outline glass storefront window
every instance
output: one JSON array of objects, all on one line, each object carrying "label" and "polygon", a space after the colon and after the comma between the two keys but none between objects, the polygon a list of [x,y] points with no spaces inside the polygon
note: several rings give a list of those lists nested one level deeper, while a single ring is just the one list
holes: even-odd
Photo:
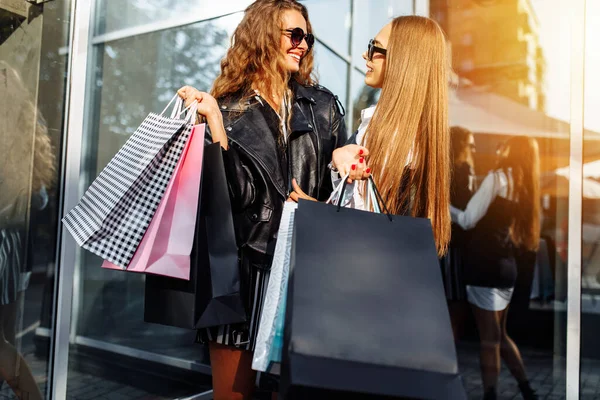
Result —
[{"label": "glass storefront window", "polygon": [[120,2],[105,0],[96,0],[96,22],[94,26],[95,35],[100,35],[125,29],[129,29],[145,25],[168,22],[181,23],[183,19],[188,20],[196,17],[203,20],[216,17],[243,10],[253,1],[249,0],[233,0],[223,1],[215,5],[213,1],[203,0],[158,0],[149,1],[137,0]]},{"label": "glass storefront window", "polygon": [[380,91],[379,89],[375,89],[369,86],[364,83],[365,75],[353,68],[352,75],[352,90],[351,99],[353,111],[353,120],[348,128],[355,132],[358,128],[362,110],[376,104],[379,97]]},{"label": "glass storefront window", "polygon": [[320,43],[315,43],[315,69],[320,84],[326,87],[337,96],[344,105],[346,103],[348,64]]},{"label": "glass storefront window", "polygon": [[[229,16],[177,28],[128,37],[94,46],[94,66],[88,98],[90,111],[85,139],[85,152],[82,176],[86,188],[116,153],[149,112],[160,112],[181,86],[190,85],[202,90],[209,90],[220,69],[220,61],[229,46],[229,40],[243,13],[236,13]],[[182,386],[169,389],[142,376],[138,382],[129,382],[113,370],[107,360],[112,356],[132,359],[141,358],[161,369],[161,364],[186,370],[207,372],[209,363],[204,346],[195,344],[195,332],[143,322],[144,310],[144,275],[102,269],[100,258],[86,251],[81,251],[77,268],[76,294],[72,322],[74,326],[76,348],[70,357],[72,365],[80,365],[80,352],[88,356],[91,349],[105,354],[97,365],[105,379],[126,385],[131,384],[143,389],[143,393],[173,397],[194,394],[208,389],[209,376],[195,377]],[[79,375],[73,372],[69,375],[68,390],[71,394],[79,389]]]},{"label": "glass storefront window", "polygon": [[0,397],[40,399],[49,393],[50,350],[53,334],[56,264],[55,266],[60,190],[60,150],[64,139],[63,130],[67,61],[61,51],[68,43],[70,12],[70,1],[53,2],[42,7],[24,2],[0,1],[0,339]]},{"label": "glass storefront window", "polygon": [[[470,129],[474,138],[472,189],[479,187],[489,171],[495,169],[504,143],[513,136],[534,138],[540,150],[540,197],[531,200],[541,205],[540,248],[534,251],[517,250],[517,279],[506,316],[506,331],[518,346],[529,382],[541,398],[565,398],[568,226],[569,194],[571,51],[569,4],[544,0],[428,0],[430,16],[441,24],[451,45],[454,74],[451,79],[450,124]],[[219,63],[229,44],[229,39],[250,0],[215,2],[182,0],[125,1],[94,0],[92,55],[89,65],[81,185],[86,188],[149,112],[161,111],[177,88],[185,84],[208,90],[219,71]],[[210,389],[207,349],[194,343],[195,332],[143,323],[144,276],[100,269],[101,259],[81,250],[77,258],[68,381],[69,398],[112,397],[177,398]],[[424,0],[306,0],[316,36],[315,67],[320,83],[337,95],[348,111],[348,129],[357,129],[361,110],[376,103],[380,92],[364,85],[365,61],[361,58],[369,40],[393,17],[424,10]],[[10,1],[0,0],[0,79],[9,76],[3,60],[13,62],[35,106],[38,126],[45,125],[57,167],[63,134],[65,74],[70,1],[45,3],[42,14],[18,12]],[[20,161],[27,165],[29,207],[21,214],[21,233],[27,241],[20,251],[27,255],[21,281],[26,288],[11,305],[16,310],[12,345],[23,357],[43,393],[47,379],[50,339],[52,335],[59,171],[44,195],[34,194],[33,179],[38,161],[33,153]],[[600,159],[600,121],[594,107],[599,102],[598,79],[592,73],[600,67],[600,57],[593,51],[600,6],[587,0],[583,214],[582,295],[582,399],[596,396],[597,372],[600,347],[595,345],[600,301],[599,219],[600,174],[593,171]],[[448,302],[456,335],[461,373],[470,398],[483,398],[478,321],[463,297]],[[503,364],[496,389],[500,399],[520,398],[516,379],[510,376],[509,364]],[[0,125],[9,120],[7,96],[0,90]],[[4,175],[0,176],[0,211],[6,198]],[[0,145],[0,174],[8,153]],[[5,383],[0,395],[10,397],[11,389]],[[0,317],[6,308],[0,298]]]},{"label": "glass storefront window", "polygon": [[[515,246],[513,256],[517,267],[516,281],[508,304],[502,313],[497,325],[484,318],[494,313],[472,292],[447,292],[461,366],[469,398],[482,398],[485,389],[491,385],[497,360],[489,352],[497,342],[503,365],[495,389],[499,399],[513,398],[519,394],[518,380],[526,379],[541,398],[560,398],[566,395],[565,370],[566,340],[567,226],[569,205],[568,182],[569,149],[570,117],[570,72],[571,50],[570,33],[569,5],[555,1],[551,4],[544,0],[484,1],[475,2],[430,0],[431,16],[438,21],[446,33],[451,46],[454,75],[450,99],[450,125],[468,129],[474,136],[474,146],[467,146],[466,170],[470,181],[469,190],[475,192],[489,172],[497,169],[507,141],[515,137],[527,137],[536,141],[539,148],[540,197],[517,200],[539,203],[541,213],[540,244],[538,249]],[[454,241],[450,250],[467,258],[475,251],[468,246],[460,247],[458,237],[466,238],[467,243],[484,228],[476,226],[475,231],[458,234],[459,227],[453,230]],[[447,288],[459,288],[452,267],[463,265],[456,258],[447,258],[442,265]],[[490,334],[496,326],[501,327],[499,341],[492,340]],[[500,296],[487,291],[486,298],[499,300]],[[511,351],[509,336],[521,352]],[[452,130],[450,140],[457,140],[457,134]],[[479,357],[479,348],[484,349],[483,357]],[[457,162],[455,172],[462,165]],[[453,178],[459,180],[458,172]]]},{"label": "glass storefront window", "polygon": [[[350,17],[351,19],[350,6],[351,0],[308,0],[304,2],[309,12],[309,15],[314,32],[317,38],[324,41],[327,45],[331,46],[339,53],[343,55],[347,55],[349,51],[349,45]],[[331,11],[335,10],[336,18],[331,18]]]},{"label": "glass storefront window", "polygon": [[600,242],[600,185],[600,115],[597,111],[600,101],[600,80],[595,72],[600,66],[600,55],[595,49],[594,43],[600,32],[598,25],[600,21],[600,2],[586,1],[585,50],[584,124],[584,126],[583,200],[582,229],[582,263],[581,336],[581,378],[580,390],[581,398],[590,398],[597,395],[598,389],[598,374],[600,370],[600,348],[597,342],[597,338],[600,331],[600,253],[598,249]]},{"label": "glass storefront window", "polygon": [[366,49],[369,40],[373,38],[386,23],[390,22],[392,18],[402,15],[409,15],[413,14],[413,0],[379,0],[376,7],[371,0],[355,0],[355,6],[354,11],[355,15],[352,36],[352,62],[366,72],[365,62],[362,58],[362,54]]}]

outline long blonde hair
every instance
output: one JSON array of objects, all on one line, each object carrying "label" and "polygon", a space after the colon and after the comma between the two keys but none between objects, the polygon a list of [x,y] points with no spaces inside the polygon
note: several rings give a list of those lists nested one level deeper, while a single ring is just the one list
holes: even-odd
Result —
[{"label": "long blonde hair", "polygon": [[529,250],[537,250],[539,244],[540,226],[540,173],[538,144],[535,139],[523,136],[513,137],[507,141],[504,152],[499,162],[499,166],[507,175],[510,168],[513,179],[512,196],[518,203],[516,214],[510,229],[511,239],[516,246],[522,246]]},{"label": "long blonde hair", "polygon": [[[257,0],[246,9],[242,20],[235,30],[231,40],[231,45],[225,57],[221,62],[221,73],[214,82],[211,93],[216,99],[241,92],[246,96],[254,95],[253,89],[258,90],[269,102],[271,94],[282,96],[286,93],[291,75],[285,65],[285,61],[280,49],[280,45],[283,13],[289,10],[294,10],[300,12],[306,21],[308,32],[313,32],[306,7],[294,0]],[[313,51],[308,51],[301,60],[299,72],[293,74],[293,78],[298,82],[305,85],[311,84],[315,81],[312,75],[314,58]]]},{"label": "long blonde hair", "polygon": [[[450,237],[449,186],[448,93],[449,64],[444,33],[435,21],[425,17],[415,16],[402,16],[391,21],[391,31],[385,63],[385,74],[381,94],[373,117],[367,129],[366,145],[370,153],[369,165],[374,172],[376,184],[387,201],[389,209],[397,213],[410,213],[414,216],[425,217],[431,221],[439,255],[445,254]],[[409,168],[405,171],[410,156]]]}]

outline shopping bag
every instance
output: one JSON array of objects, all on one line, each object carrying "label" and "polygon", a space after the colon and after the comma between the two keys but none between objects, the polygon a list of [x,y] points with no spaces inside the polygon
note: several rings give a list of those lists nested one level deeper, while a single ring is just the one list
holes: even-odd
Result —
[{"label": "shopping bag", "polygon": [[[195,229],[195,223],[198,207],[202,160],[204,147],[204,140],[205,124],[193,126],[191,134],[163,197],[153,218],[140,244],[126,270],[160,275],[189,280],[190,272],[190,257]],[[124,269],[106,260],[101,264],[104,269]]]},{"label": "shopping bag", "polygon": [[207,145],[204,150],[200,194],[193,246],[191,256],[190,281],[155,275],[147,275],[145,282],[145,298],[144,321],[183,328],[197,329],[225,324],[245,322],[246,314],[240,291],[240,273],[231,206],[220,144]]},{"label": "shopping bag", "polygon": [[290,279],[288,288],[280,392],[287,398],[365,398],[466,399],[459,373],[453,338],[431,225],[427,219],[379,214],[320,203],[300,200],[296,213],[291,255]]},{"label": "shopping bag", "polygon": [[285,311],[285,297],[287,289],[289,270],[291,243],[293,228],[294,214],[298,204],[294,202],[285,202],[282,214],[272,263],[262,312],[258,330],[253,359],[252,368],[263,372],[270,371],[274,363],[280,363],[283,337],[283,327]]},{"label": "shopping bag", "polygon": [[[161,200],[192,129],[191,120],[196,116],[195,105],[189,109],[181,111],[182,100],[176,95],[177,101],[170,118],[162,116],[169,106],[159,115],[151,112],[115,156],[92,183],[77,205],[63,218],[63,222],[78,244],[82,247],[120,267],[126,267],[130,262]],[[187,116],[181,117],[187,110]]]},{"label": "shopping bag", "polygon": [[[284,207],[278,232],[277,241],[266,294],[265,301],[261,317],[253,359],[252,369],[264,372],[277,373],[280,366],[275,365],[281,363],[286,302],[286,297],[289,275],[290,256],[293,230],[294,215],[298,203],[287,202]],[[369,209],[373,205],[374,212],[380,212],[372,186],[372,180],[366,183],[366,205]],[[327,202],[338,205],[342,192],[342,188],[347,176],[337,182],[333,191]],[[343,202],[345,207],[351,207],[355,204],[348,200]],[[344,193],[351,192],[349,184]]]}]

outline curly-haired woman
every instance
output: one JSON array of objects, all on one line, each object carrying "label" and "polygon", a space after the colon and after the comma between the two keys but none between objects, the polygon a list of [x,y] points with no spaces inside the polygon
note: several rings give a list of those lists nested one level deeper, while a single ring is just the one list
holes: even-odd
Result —
[{"label": "curly-haired woman", "polygon": [[336,97],[312,78],[314,39],[306,8],[295,0],[258,0],[247,8],[243,19],[234,32],[231,46],[221,64],[221,73],[215,81],[210,95],[187,86],[180,89],[179,94],[189,104],[195,100],[199,102],[198,112],[206,118],[212,141],[222,146],[234,217],[242,277],[242,289],[247,305],[248,323],[222,326],[199,332],[199,337],[209,343],[215,399],[249,399],[254,387],[255,375],[251,368],[252,355],[280,219],[285,201],[301,198],[324,200],[331,194],[331,182],[328,167],[334,149],[346,142],[346,128]]}]

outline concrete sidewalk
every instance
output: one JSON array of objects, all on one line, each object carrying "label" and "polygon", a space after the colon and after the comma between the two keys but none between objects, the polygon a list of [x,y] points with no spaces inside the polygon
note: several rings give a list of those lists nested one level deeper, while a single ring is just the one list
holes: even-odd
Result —
[{"label": "concrete sidewalk", "polygon": [[[171,391],[172,395],[167,397],[148,392],[143,389],[115,382],[100,376],[95,376],[71,370],[69,375],[67,400],[165,400],[194,395],[175,389]],[[549,354],[524,348],[522,351],[526,367],[532,386],[542,399],[552,400],[565,399],[565,357],[553,357]],[[460,344],[458,351],[460,365],[469,399],[480,400],[483,394],[481,384],[477,344]],[[600,399],[600,361],[592,360],[582,360],[582,379],[581,400]],[[516,381],[512,377],[506,367],[503,365],[498,389],[499,399],[521,399]],[[27,354],[25,358],[42,388],[46,385],[47,368],[46,361],[38,359],[32,354]],[[0,391],[0,400],[11,399],[17,399],[5,382]]]}]

